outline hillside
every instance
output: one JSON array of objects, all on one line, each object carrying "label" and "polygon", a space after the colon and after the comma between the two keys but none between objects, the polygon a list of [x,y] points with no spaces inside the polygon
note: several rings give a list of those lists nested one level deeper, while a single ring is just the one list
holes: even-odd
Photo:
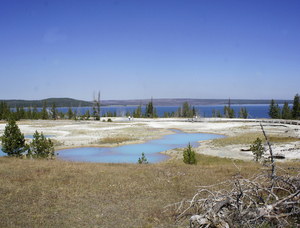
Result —
[{"label": "hillside", "polygon": [[[55,102],[57,108],[58,107],[77,107],[80,105],[81,107],[85,107],[92,106],[92,102],[82,101],[84,100],[79,100],[68,98],[47,98],[49,99],[44,99],[47,101],[47,105],[48,107],[52,106],[53,102]],[[44,100],[3,100],[4,101],[11,107],[13,108],[17,106],[22,107],[20,106],[27,107],[33,107],[35,104],[38,108],[43,106]]]}]

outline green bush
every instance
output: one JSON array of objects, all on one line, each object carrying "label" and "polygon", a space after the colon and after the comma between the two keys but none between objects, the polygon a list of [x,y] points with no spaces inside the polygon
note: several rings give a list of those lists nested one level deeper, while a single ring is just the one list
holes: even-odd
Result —
[{"label": "green bush", "polygon": [[2,142],[2,151],[8,155],[9,156],[15,156],[19,157],[27,148],[25,144],[25,141],[24,134],[22,134],[14,118],[10,118],[9,122],[8,123],[5,128],[4,134],[1,138]]},{"label": "green bush", "polygon": [[148,162],[146,158],[144,153],[142,153],[142,157],[138,159],[138,164],[148,164]]},{"label": "green bush", "polygon": [[250,149],[253,153],[254,157],[255,155],[255,160],[258,162],[262,157],[264,153],[265,148],[262,145],[262,141],[258,136],[257,138],[250,147]]},{"label": "green bush", "polygon": [[33,136],[33,139],[31,143],[30,144],[30,149],[28,155],[33,157],[34,158],[49,158],[51,159],[55,158],[55,153],[53,144],[51,140],[52,139],[47,139],[43,134],[43,133],[40,134],[36,131]]},{"label": "green bush", "polygon": [[189,164],[197,164],[197,161],[196,156],[194,151],[192,151],[192,146],[190,144],[190,142],[187,148],[183,153],[184,160],[183,158],[184,163]]}]

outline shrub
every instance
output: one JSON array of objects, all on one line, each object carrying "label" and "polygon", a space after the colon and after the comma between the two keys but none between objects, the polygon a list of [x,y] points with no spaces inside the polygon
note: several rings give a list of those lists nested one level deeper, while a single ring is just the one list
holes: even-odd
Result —
[{"label": "shrub", "polygon": [[258,136],[257,138],[250,147],[250,149],[253,153],[254,157],[255,155],[255,160],[258,162],[262,157],[264,153],[265,148],[262,145],[262,141]]},{"label": "shrub", "polygon": [[138,164],[148,164],[148,162],[146,158],[144,153],[142,153],[142,157],[140,159],[139,157]]},{"label": "shrub", "polygon": [[106,121],[108,122],[112,122],[111,118],[110,118]]},{"label": "shrub", "polygon": [[196,156],[194,151],[192,151],[192,145],[191,147],[190,142],[187,148],[188,149],[184,151],[183,154],[184,160],[183,158],[184,163],[189,164],[197,164],[197,161]]},{"label": "shrub", "polygon": [[28,155],[33,157],[36,158],[48,158],[52,159],[56,157],[55,156],[54,147],[52,142],[51,139],[47,139],[43,134],[43,133],[40,134],[36,131],[33,136],[33,140],[30,144],[30,149]]}]

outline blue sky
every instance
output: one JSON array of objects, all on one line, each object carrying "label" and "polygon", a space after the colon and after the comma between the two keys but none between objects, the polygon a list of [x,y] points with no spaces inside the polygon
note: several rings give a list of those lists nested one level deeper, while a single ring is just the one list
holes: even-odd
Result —
[{"label": "blue sky", "polygon": [[37,0],[0,0],[0,99],[42,99],[54,97],[67,97],[85,100],[92,100],[93,91],[101,90],[101,98],[105,100],[114,99],[173,98],[226,99],[293,99],[295,94],[300,92],[300,1],[296,0],[277,1],[273,0],[240,0],[236,1],[224,0],[180,0],[159,0],[115,1],[87,0],[81,1],[51,0],[47,1]]}]

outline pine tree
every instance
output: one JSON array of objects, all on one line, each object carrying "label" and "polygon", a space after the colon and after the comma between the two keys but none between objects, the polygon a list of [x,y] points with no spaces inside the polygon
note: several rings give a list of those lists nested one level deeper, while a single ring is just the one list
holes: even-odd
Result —
[{"label": "pine tree", "polygon": [[43,134],[43,133],[40,134],[36,131],[33,136],[33,139],[30,145],[30,150],[29,154],[33,156],[35,158],[48,158],[52,159],[55,158],[55,153],[53,144],[51,140],[52,139],[47,139]]},{"label": "pine tree", "polygon": [[38,119],[39,117],[39,115],[36,105],[34,105],[32,114],[32,118],[34,119]]},{"label": "pine tree", "polygon": [[53,102],[51,111],[52,113],[52,119],[56,120],[57,116],[57,111],[55,102]]},{"label": "pine tree", "polygon": [[192,112],[193,117],[196,116],[196,110],[194,106],[193,105]]},{"label": "pine tree", "polygon": [[271,107],[267,110],[269,110],[268,114],[270,118],[274,119],[278,119],[279,118],[278,111],[279,111],[278,108],[279,108],[278,105],[279,104],[275,105],[275,101],[272,99],[269,107]]},{"label": "pine tree", "polygon": [[41,118],[44,119],[49,119],[49,116],[47,110],[47,101],[45,100],[44,99],[43,108],[41,112]]},{"label": "pine tree", "polygon": [[20,116],[20,109],[18,105],[16,108],[16,112],[14,113],[14,117],[16,121],[20,120],[21,116],[20,118],[21,114]]},{"label": "pine tree", "polygon": [[255,157],[256,162],[261,159],[264,153],[265,148],[262,145],[262,140],[258,137],[253,143],[250,147],[250,149],[253,153],[253,154]]},{"label": "pine tree", "polygon": [[153,106],[153,98],[151,98],[151,100],[148,105],[147,108],[147,117],[152,118],[153,118],[153,111],[154,113]]},{"label": "pine tree", "polygon": [[299,119],[300,115],[300,101],[298,93],[297,93],[294,98],[294,100],[292,110],[292,118],[295,119]]},{"label": "pine tree", "polygon": [[186,149],[183,153],[184,160],[183,158],[184,163],[189,164],[197,164],[197,161],[196,156],[194,151],[192,151],[192,145],[191,147],[190,142],[187,149],[187,151]]},{"label": "pine tree", "polygon": [[216,110],[214,108],[212,111],[212,117],[216,117]]},{"label": "pine tree", "polygon": [[158,118],[159,117],[157,113],[157,109],[155,107],[154,109],[153,116],[154,118]]},{"label": "pine tree", "polygon": [[72,119],[73,117],[73,112],[71,107],[69,107],[68,111],[67,115],[68,113],[68,119]]},{"label": "pine tree", "polygon": [[142,153],[142,157],[138,159],[138,164],[148,164],[148,162],[146,158],[144,153]]},{"label": "pine tree", "polygon": [[8,120],[10,115],[11,115],[10,107],[9,107],[5,101],[1,101],[0,106],[0,120],[2,119],[4,120]]},{"label": "pine tree", "polygon": [[27,117],[28,119],[32,119],[32,113],[30,105],[27,110]]},{"label": "pine tree", "polygon": [[11,117],[7,125],[6,125],[4,133],[2,137],[1,136],[2,142],[2,150],[3,152],[8,154],[8,156],[20,156],[22,152],[24,152],[26,149],[24,134],[22,134],[13,117]]},{"label": "pine tree", "polygon": [[243,112],[243,118],[246,119],[248,118],[248,114],[246,106]]},{"label": "pine tree", "polygon": [[282,119],[291,119],[291,110],[288,103],[289,102],[285,102],[282,110]]},{"label": "pine tree", "polygon": [[235,112],[233,108],[231,108],[231,104],[230,97],[228,101],[228,106],[225,105],[223,111],[225,119],[226,118],[234,118],[235,116]]}]

